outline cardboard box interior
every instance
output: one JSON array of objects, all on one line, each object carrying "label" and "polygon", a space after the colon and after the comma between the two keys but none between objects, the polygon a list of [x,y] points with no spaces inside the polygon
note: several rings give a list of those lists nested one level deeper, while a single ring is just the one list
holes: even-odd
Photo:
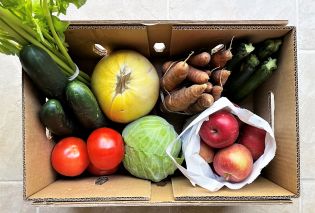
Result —
[{"label": "cardboard box interior", "polygon": [[[277,144],[276,158],[263,170],[263,174],[253,183],[239,190],[231,190],[224,188],[215,193],[211,193],[199,187],[194,187],[183,176],[177,175],[171,179],[163,186],[122,174],[110,176],[108,181],[100,186],[95,184],[95,177],[84,177],[73,179],[60,179],[53,170],[50,164],[50,155],[54,142],[47,138],[45,131],[39,120],[37,115],[40,106],[44,100],[36,91],[27,77],[23,74],[23,91],[24,145],[23,149],[24,159],[24,199],[37,202],[50,202],[54,203],[75,202],[79,204],[90,203],[106,205],[194,205],[198,203],[210,205],[216,202],[221,203],[227,203],[233,201],[278,203],[291,198],[299,196],[299,158],[297,88],[297,72],[295,28],[282,26],[234,25],[182,25],[160,24],[149,26],[137,24],[132,25],[82,24],[76,24],[71,26],[66,35],[67,40],[70,46],[70,51],[76,62],[81,69],[91,73],[96,63],[101,59],[93,50],[94,44],[99,44],[112,50],[124,48],[133,49],[145,55],[160,69],[160,61],[167,57],[181,54],[203,47],[212,47],[219,43],[229,44],[232,36],[236,39],[244,38],[254,43],[262,41],[267,38],[283,37],[284,41],[279,58],[279,67],[270,79],[257,89],[254,96],[246,101],[248,106],[269,122],[270,116],[268,94],[271,90],[275,96],[275,133]],[[163,42],[167,48],[161,53],[154,52],[153,45],[157,42]],[[173,120],[177,125],[184,122],[177,117]]]}]

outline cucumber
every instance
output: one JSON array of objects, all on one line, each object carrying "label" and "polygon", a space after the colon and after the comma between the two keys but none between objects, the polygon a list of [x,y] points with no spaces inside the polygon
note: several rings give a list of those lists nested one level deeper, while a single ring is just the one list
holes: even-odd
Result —
[{"label": "cucumber", "polygon": [[89,129],[93,129],[101,127],[107,124],[106,120],[101,110],[95,97],[90,89],[84,84],[78,81],[71,81],[67,86],[65,91],[67,101],[69,105],[72,109],[75,115],[79,121],[85,128]]},{"label": "cucumber", "polygon": [[238,45],[233,52],[233,56],[231,60],[227,62],[226,69],[232,72],[236,69],[237,66],[240,62],[243,59],[247,56],[256,49],[255,48],[251,43],[245,44],[247,43],[242,43]]},{"label": "cucumber", "polygon": [[277,69],[277,59],[274,59],[270,58],[262,64],[251,76],[236,92],[234,95],[229,98],[232,100],[238,102],[242,100],[248,95],[252,92],[266,80],[272,75],[273,71]]},{"label": "cucumber", "polygon": [[268,39],[259,44],[257,49],[257,53],[256,53],[258,57],[261,61],[266,59],[278,51],[282,43],[282,40],[278,39]]},{"label": "cucumber", "polygon": [[225,89],[229,95],[231,95],[239,89],[250,77],[254,72],[259,64],[259,61],[256,55],[254,54],[250,54],[244,61],[241,65],[238,73],[230,78],[225,86]]},{"label": "cucumber", "polygon": [[60,136],[72,135],[76,132],[77,128],[74,121],[70,119],[70,118],[65,112],[61,104],[58,100],[54,99],[50,99],[42,106],[40,111],[39,114],[40,120],[44,126],[48,129],[54,134]]},{"label": "cucumber", "polygon": [[34,45],[26,45],[21,49],[19,57],[21,63],[24,71],[25,71],[35,85],[49,98],[55,98],[59,99],[59,100],[63,98],[64,90],[68,82],[67,78],[62,72],[59,67],[56,63],[45,51],[38,47]]}]

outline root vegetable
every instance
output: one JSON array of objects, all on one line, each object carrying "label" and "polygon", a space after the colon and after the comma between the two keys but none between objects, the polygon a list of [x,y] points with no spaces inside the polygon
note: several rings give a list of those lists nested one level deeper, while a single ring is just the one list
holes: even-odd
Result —
[{"label": "root vegetable", "polygon": [[219,85],[221,86],[225,85],[226,81],[227,81],[229,76],[230,76],[231,72],[227,70],[223,69],[221,70],[219,70],[212,72],[212,77],[214,82]]},{"label": "root vegetable", "polygon": [[177,85],[179,85],[182,81],[186,79],[188,73],[189,67],[189,66],[185,61],[181,61],[179,62],[178,62],[166,72],[163,76],[161,80],[161,84],[162,88],[169,92],[175,89]]},{"label": "root vegetable", "polygon": [[211,106],[214,102],[214,99],[212,95],[207,93],[203,93],[198,99],[195,103],[190,106],[187,111],[189,113],[197,113],[202,111],[206,109]]},{"label": "root vegetable", "polygon": [[207,85],[207,87],[205,91],[207,93],[211,93],[211,91],[213,87],[212,83],[208,82],[206,83]]},{"label": "root vegetable", "polygon": [[211,57],[211,63],[214,67],[215,68],[223,68],[229,60],[231,60],[233,56],[232,52],[231,52],[234,35],[231,40],[230,45],[228,49],[222,48],[218,49],[218,51],[214,52]]},{"label": "root vegetable", "polygon": [[176,61],[169,61],[165,62],[162,66],[162,74],[165,74],[167,70],[172,68],[176,63]]},{"label": "root vegetable", "polygon": [[207,73],[207,74],[209,77],[210,79],[212,72],[211,70],[206,70],[203,72]]},{"label": "root vegetable", "polygon": [[191,56],[191,57],[188,61],[189,64],[193,66],[202,67],[208,65],[211,59],[211,57],[209,53],[207,52],[201,52],[201,53]]},{"label": "root vegetable", "polygon": [[212,95],[214,99],[214,101],[218,100],[221,96],[223,89],[223,87],[221,86],[215,85],[214,87],[213,85],[212,91]]},{"label": "root vegetable", "polygon": [[214,67],[218,67],[222,68],[226,65],[227,61],[231,60],[233,56],[230,49],[226,49],[228,50],[222,50],[212,55],[211,63]]},{"label": "root vegetable", "polygon": [[193,85],[187,88],[183,88],[179,90],[173,92],[169,95],[166,96],[164,101],[162,104],[162,108],[163,108],[167,111],[175,112],[184,111],[192,104],[197,101],[197,100],[202,94],[205,90],[207,86],[206,84],[201,84],[203,85]]},{"label": "root vegetable", "polygon": [[212,70],[205,70],[205,72],[209,75],[207,76],[211,77],[213,72],[219,69],[219,67],[215,67],[217,68],[213,68]]},{"label": "root vegetable", "polygon": [[189,66],[188,75],[187,74],[187,79],[193,82],[194,83],[198,84],[202,84],[208,82],[209,79],[209,75],[205,72],[201,70],[197,69],[192,66]]},{"label": "root vegetable", "polygon": [[207,93],[203,93],[198,99],[197,102],[200,106],[208,108],[209,107],[213,104],[214,100],[214,99],[212,95]]}]

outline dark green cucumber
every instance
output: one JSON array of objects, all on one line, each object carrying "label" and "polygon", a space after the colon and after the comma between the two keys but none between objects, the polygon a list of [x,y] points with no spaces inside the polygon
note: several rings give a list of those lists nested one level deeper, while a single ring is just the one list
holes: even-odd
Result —
[{"label": "dark green cucumber", "polygon": [[56,63],[45,51],[38,47],[33,45],[26,45],[21,49],[19,57],[20,61],[24,70],[31,79],[34,84],[49,98],[57,98],[60,100],[63,96],[65,88],[68,82],[67,78],[62,72]]},{"label": "dark green cucumber", "polygon": [[227,62],[226,69],[233,72],[236,68],[237,66],[241,61],[243,59],[247,56],[252,52],[256,49],[255,48],[251,43],[245,44],[246,43],[241,43],[234,49],[236,50],[232,50],[233,55],[232,59]]},{"label": "dark green cucumber", "polygon": [[235,75],[230,79],[228,79],[228,83],[229,84],[225,85],[225,90],[227,90],[230,95],[231,95],[237,91],[250,77],[254,72],[259,64],[259,61],[256,55],[254,54],[250,54],[244,61],[241,65],[240,68],[239,72]]},{"label": "dark green cucumber", "polygon": [[106,120],[101,110],[95,97],[90,89],[84,84],[78,81],[73,81],[67,84],[66,91],[66,98],[69,105],[72,109],[74,113],[79,121],[85,128],[89,129],[93,129],[101,127],[107,124]]},{"label": "dark green cucumber", "polygon": [[282,43],[282,40],[278,39],[268,39],[259,44],[258,46],[256,55],[257,55],[260,61],[265,60],[273,54],[277,52],[279,49]]},{"label": "dark green cucumber", "polygon": [[58,100],[54,99],[50,99],[43,105],[40,111],[39,116],[42,123],[42,124],[54,134],[60,136],[71,135],[75,133],[76,129],[75,122],[69,118],[65,112],[61,104]]},{"label": "dark green cucumber", "polygon": [[233,96],[230,97],[232,100],[237,102],[242,100],[248,95],[252,92],[266,80],[272,75],[273,71],[277,69],[277,59],[272,59],[270,58],[262,64],[251,76],[236,92]]}]

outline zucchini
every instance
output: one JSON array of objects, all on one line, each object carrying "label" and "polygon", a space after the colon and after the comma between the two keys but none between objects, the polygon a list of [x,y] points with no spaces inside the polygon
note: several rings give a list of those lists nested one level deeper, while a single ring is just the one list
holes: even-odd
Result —
[{"label": "zucchini", "polygon": [[282,43],[282,40],[278,39],[267,39],[259,45],[257,49],[257,53],[256,53],[258,57],[261,61],[266,59],[278,51]]},{"label": "zucchini", "polygon": [[26,45],[21,49],[19,57],[21,63],[24,70],[30,78],[35,85],[49,98],[56,98],[60,100],[62,99],[64,94],[64,90],[68,82],[67,78],[62,72],[56,63],[45,51],[38,47],[34,45]]},{"label": "zucchini", "polygon": [[226,69],[232,72],[233,71],[235,70],[237,66],[240,62],[243,59],[247,56],[256,49],[255,48],[251,43],[245,44],[247,43],[242,43],[238,45],[233,52],[233,56],[231,60],[227,62]]},{"label": "zucchini", "polygon": [[89,129],[93,129],[101,127],[107,124],[106,120],[101,110],[95,97],[90,89],[84,84],[78,81],[71,81],[67,86],[65,91],[67,101],[69,105],[72,109],[75,115],[79,121],[85,128]]},{"label": "zucchini", "polygon": [[239,72],[238,72],[228,80],[228,84],[227,84],[225,89],[229,95],[230,95],[237,91],[250,77],[254,72],[259,64],[259,61],[256,55],[254,54],[250,54],[244,61],[241,65],[240,68]]},{"label": "zucchini", "polygon": [[233,101],[237,101],[238,102],[242,100],[248,95],[252,92],[266,80],[270,77],[273,72],[273,71],[277,69],[277,59],[274,59],[270,58],[262,64],[251,76],[235,93],[231,98]]},{"label": "zucchini", "polygon": [[39,114],[40,120],[44,126],[54,134],[60,136],[71,135],[75,133],[77,129],[76,130],[75,122],[69,118],[65,112],[61,104],[58,100],[54,99],[50,99],[42,106],[40,111]]}]

